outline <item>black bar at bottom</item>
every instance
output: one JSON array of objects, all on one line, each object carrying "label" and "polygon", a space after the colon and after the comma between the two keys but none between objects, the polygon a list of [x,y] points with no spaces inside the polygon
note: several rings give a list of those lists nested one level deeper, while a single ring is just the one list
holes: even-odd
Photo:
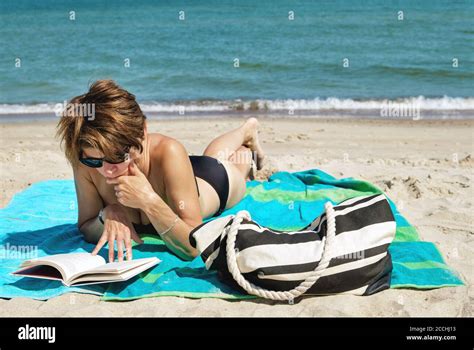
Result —
[{"label": "black bar at bottom", "polygon": [[271,338],[275,340],[282,337],[304,337],[311,341],[323,344],[375,347],[397,344],[412,348],[428,347],[433,348],[457,348],[462,344],[474,344],[472,332],[473,326],[472,318],[289,318],[31,318],[27,319],[17,318],[2,318],[0,330],[0,350],[17,349],[40,345],[44,347],[84,346],[91,347],[130,343],[136,345],[147,346],[151,343],[160,346],[159,339],[163,337],[177,337],[181,345],[187,342],[192,345],[196,338],[209,337],[215,338],[221,336]]}]

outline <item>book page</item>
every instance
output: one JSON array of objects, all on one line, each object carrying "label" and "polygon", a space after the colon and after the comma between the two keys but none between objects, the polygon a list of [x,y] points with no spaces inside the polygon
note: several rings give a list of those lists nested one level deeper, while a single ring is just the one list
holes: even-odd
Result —
[{"label": "book page", "polygon": [[129,270],[148,263],[152,261],[158,260],[158,262],[162,262],[158,258],[154,257],[152,258],[146,258],[136,259],[128,261],[108,263],[104,265],[99,266],[93,269],[86,272],[87,274],[92,273],[122,273]]},{"label": "book page", "polygon": [[37,278],[41,278],[54,280],[58,280],[62,281],[63,277],[59,269],[48,265],[41,265],[37,266],[28,267],[23,269],[22,268],[20,273],[17,271],[12,274],[17,274],[23,276]]},{"label": "book page", "polygon": [[92,284],[112,282],[116,282],[125,281],[156,265],[162,261],[157,258],[146,258],[137,260],[145,260],[145,263],[141,263],[140,265],[135,264],[133,268],[130,268],[126,270],[121,273],[110,273],[104,271],[97,273],[93,273],[78,277],[70,281],[68,285],[72,285],[76,286]]},{"label": "book page", "polygon": [[56,267],[60,271],[63,276],[65,281],[78,274],[84,271],[90,270],[97,267],[105,264],[105,260],[99,255],[94,256],[89,253],[71,253],[67,254],[60,254],[43,257],[26,261],[22,265],[22,267],[29,267],[42,265],[46,265]]}]

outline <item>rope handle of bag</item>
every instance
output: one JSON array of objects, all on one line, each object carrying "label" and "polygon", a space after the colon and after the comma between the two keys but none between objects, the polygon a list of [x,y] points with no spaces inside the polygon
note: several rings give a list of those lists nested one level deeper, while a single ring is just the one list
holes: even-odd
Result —
[{"label": "rope handle of bag", "polygon": [[318,265],[302,283],[293,289],[288,291],[278,291],[268,290],[255,285],[245,279],[238,268],[235,246],[236,239],[239,227],[243,219],[251,220],[250,213],[245,210],[240,211],[236,214],[227,234],[227,241],[226,245],[227,255],[227,263],[229,271],[235,280],[244,290],[250,294],[258,296],[263,298],[282,301],[295,299],[303,294],[314,285],[328,266],[331,260],[334,239],[336,231],[335,212],[331,202],[326,202],[325,206],[327,225],[327,229],[326,236],[323,238],[324,244],[320,261]]}]

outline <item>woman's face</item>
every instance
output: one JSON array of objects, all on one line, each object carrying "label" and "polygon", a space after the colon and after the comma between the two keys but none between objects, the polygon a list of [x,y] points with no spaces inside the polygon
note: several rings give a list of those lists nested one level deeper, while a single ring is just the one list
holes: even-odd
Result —
[{"label": "woman's face", "polygon": [[[107,163],[106,161],[103,162],[103,166],[99,168],[95,168],[100,174],[106,178],[110,179],[115,178],[119,176],[125,175],[129,175],[128,172],[128,166],[132,160],[131,155],[125,158],[127,159],[124,162],[116,164]],[[105,156],[101,152],[93,148],[84,148],[83,150],[82,157],[87,158],[87,157],[98,158],[102,158]]]}]

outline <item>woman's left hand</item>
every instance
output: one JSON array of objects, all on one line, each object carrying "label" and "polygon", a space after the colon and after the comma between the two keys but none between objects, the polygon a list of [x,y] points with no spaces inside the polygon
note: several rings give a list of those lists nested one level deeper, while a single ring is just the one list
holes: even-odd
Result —
[{"label": "woman's left hand", "polygon": [[117,199],[119,203],[125,206],[133,208],[141,208],[149,202],[153,200],[157,195],[146,177],[132,160],[129,165],[129,171],[130,175],[126,176],[121,176],[115,179],[106,180],[107,184],[113,184]]}]

